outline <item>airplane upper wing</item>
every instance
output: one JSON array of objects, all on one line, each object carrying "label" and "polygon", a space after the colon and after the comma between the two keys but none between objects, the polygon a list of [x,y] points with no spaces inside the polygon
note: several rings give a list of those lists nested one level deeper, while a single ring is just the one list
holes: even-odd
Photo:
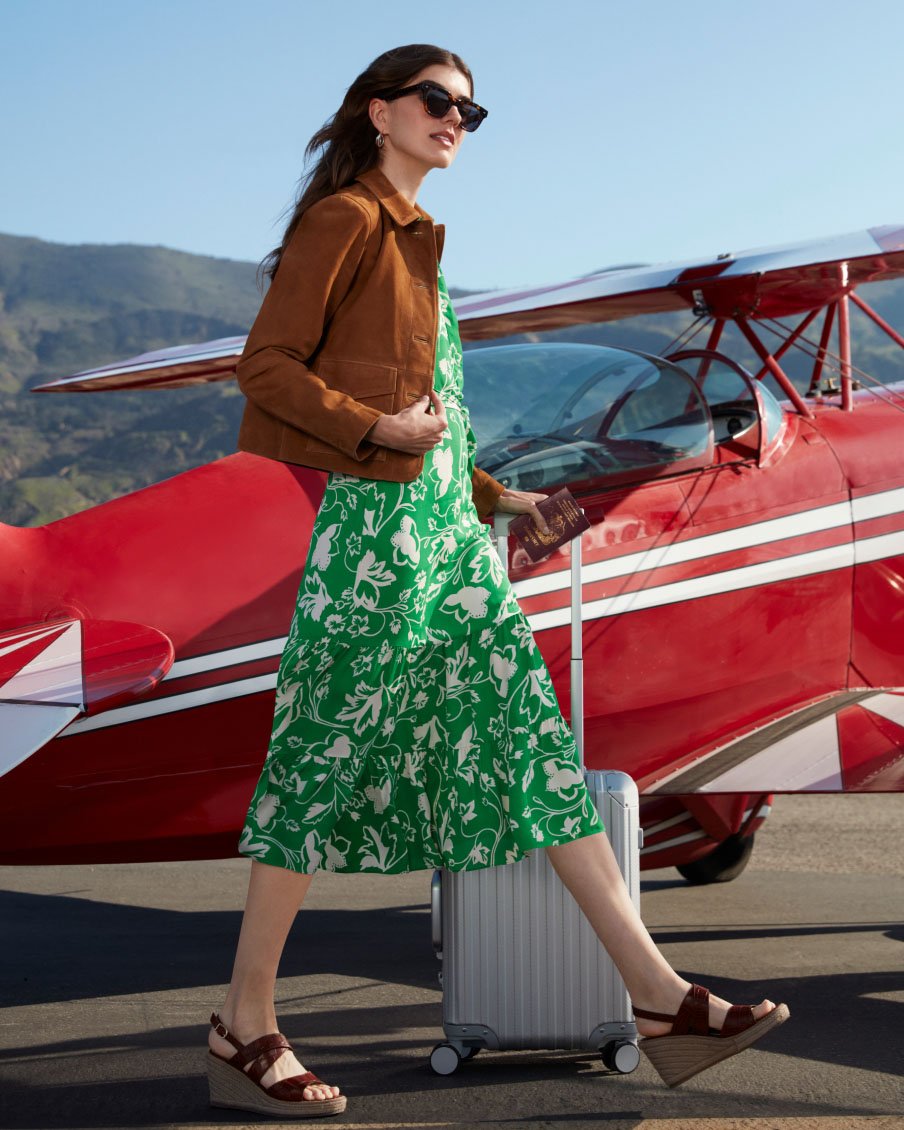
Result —
[{"label": "airplane upper wing", "polygon": [[154,687],[172,666],[175,648],[167,635],[145,625],[126,622],[68,619],[24,625],[0,634],[0,777],[32,755],[81,714],[95,714],[138,697]]},{"label": "airplane upper wing", "polygon": [[455,304],[463,339],[478,340],[662,312],[691,311],[727,318],[743,315],[750,318],[779,317],[819,308],[861,284],[904,276],[904,227],[891,225],[810,242],[719,255],[712,259],[605,270],[548,286],[470,295]]},{"label": "airplane upper wing", "polygon": [[[691,311],[729,318],[742,314],[750,318],[777,317],[819,308],[864,283],[904,277],[904,226],[889,225],[820,240],[718,255],[713,258],[648,266],[608,269],[549,285],[492,291],[460,298],[454,304],[463,340],[481,340],[653,313]],[[33,387],[31,392],[90,391],[145,388],[171,388],[231,379],[247,338],[234,337],[158,350]]]}]

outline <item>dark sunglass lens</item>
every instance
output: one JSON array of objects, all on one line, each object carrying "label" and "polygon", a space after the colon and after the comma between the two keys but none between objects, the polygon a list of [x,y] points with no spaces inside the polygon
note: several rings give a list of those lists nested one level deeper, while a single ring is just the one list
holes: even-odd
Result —
[{"label": "dark sunglass lens", "polygon": [[[424,107],[430,115],[439,118],[445,117],[454,101],[447,92],[437,87],[429,86],[422,89]],[[457,106],[461,120],[461,128],[468,132],[473,132],[478,128],[486,114],[477,104],[465,101],[464,105],[458,102]]]},{"label": "dark sunglass lens", "polygon": [[444,117],[450,108],[451,100],[447,94],[440,90],[433,88],[429,88],[425,93],[424,100],[424,104],[427,111],[431,116],[438,117]]}]

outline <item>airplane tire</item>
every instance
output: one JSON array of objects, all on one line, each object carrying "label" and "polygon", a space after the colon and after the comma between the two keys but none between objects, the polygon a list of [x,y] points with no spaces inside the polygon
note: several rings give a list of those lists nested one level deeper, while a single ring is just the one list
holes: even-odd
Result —
[{"label": "airplane tire", "polygon": [[689,884],[698,885],[731,881],[740,875],[747,865],[753,850],[755,834],[743,837],[736,833],[730,836],[704,857],[690,863],[678,865],[677,870]]}]

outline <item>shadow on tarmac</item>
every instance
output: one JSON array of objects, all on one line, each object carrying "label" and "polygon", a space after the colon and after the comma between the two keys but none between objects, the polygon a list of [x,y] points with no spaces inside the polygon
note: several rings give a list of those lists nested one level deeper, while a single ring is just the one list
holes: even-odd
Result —
[{"label": "shadow on tarmac", "polygon": [[[428,1047],[421,1038],[403,1038],[404,1030],[438,1023],[438,1008],[429,1005],[294,1012],[284,1009],[281,1027],[292,1040],[297,1029],[305,1033],[301,1049],[325,1035],[342,1036],[345,1045],[339,1054],[319,1049],[317,1070],[328,1079],[342,1079],[351,1109],[342,1121],[414,1127],[431,1123],[450,1126],[504,1125],[511,1130],[520,1127],[617,1124],[629,1128],[650,1117],[699,1118],[701,1102],[709,1117],[731,1117],[740,1112],[762,1118],[872,1113],[821,1102],[811,1095],[696,1092],[692,1087],[668,1092],[656,1082],[605,1073],[592,1053],[534,1052],[480,1053],[453,1077],[435,1076],[427,1064]],[[204,1074],[203,1029],[197,1024],[144,1033],[49,1043],[27,1050],[43,1061],[49,1075],[45,1086],[4,1085],[5,1126],[11,1130],[167,1126],[249,1125],[249,1117],[241,1112],[209,1109]],[[80,1083],[53,1083],[53,1060],[79,1060]],[[769,1039],[771,1053],[803,1054],[791,1034],[780,1029]],[[397,1031],[399,1039],[381,1039],[379,1047],[368,1042],[367,1036]],[[768,984],[771,994],[783,983]]]},{"label": "shadow on tarmac", "polygon": [[[35,1005],[205,987],[229,981],[241,916],[239,911],[183,912],[101,902],[65,895],[0,892],[0,935],[4,956],[0,995],[3,1005]],[[796,1022],[779,1028],[770,1038],[770,1051],[895,1075],[900,1070],[899,1003],[875,997],[904,992],[904,968],[872,973],[857,972],[761,981],[758,989],[773,1000],[787,1002]],[[280,978],[324,974],[346,976],[382,984],[437,990],[438,964],[431,950],[429,912],[422,904],[374,910],[304,909],[297,917],[280,966]],[[281,1006],[284,1032],[303,1031],[306,1038],[325,1035],[356,1043],[379,1034],[380,1050],[415,1046],[419,1041],[386,1042],[393,1031],[432,1028],[442,1038],[440,1002],[316,1012],[317,996],[306,995],[304,1013]],[[657,943],[674,941],[703,943],[735,939],[757,940],[876,933],[904,942],[904,925],[881,923],[835,923],[654,931]],[[204,1012],[195,1028],[111,1038],[109,1048],[159,1049],[161,1038],[175,1046],[203,1044]],[[683,968],[682,975],[729,999],[743,999],[746,984]],[[52,1042],[28,1048],[29,1055],[76,1055],[81,1050],[103,1051],[106,1041],[94,1037],[83,1042]],[[476,1058],[469,1071],[487,1059]],[[334,994],[325,991],[323,1004]]]},{"label": "shadow on tarmac", "polygon": [[[76,897],[0,891],[0,942],[6,959],[0,982],[5,1004],[35,1004],[177,989],[229,982],[242,916],[240,911],[187,912],[108,903]],[[428,908],[420,904],[382,909],[302,909],[293,925],[280,966],[280,977],[326,973],[436,989],[439,964],[433,955]]]}]

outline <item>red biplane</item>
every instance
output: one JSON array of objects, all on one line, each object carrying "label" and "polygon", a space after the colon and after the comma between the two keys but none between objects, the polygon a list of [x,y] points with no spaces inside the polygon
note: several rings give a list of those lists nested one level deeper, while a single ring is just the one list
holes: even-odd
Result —
[{"label": "red biplane", "polygon": [[[476,295],[455,302],[463,339],[475,341],[659,312],[688,311],[692,322],[668,356],[557,340],[475,347],[465,352],[465,392],[479,444],[477,463],[516,490],[571,488],[592,523],[584,538],[585,755],[588,766],[624,769],[639,782],[645,833],[644,867],[675,865],[693,882],[728,879],[742,870],[775,793],[904,790],[904,533],[904,387],[871,381],[852,363],[849,318],[852,303],[901,347],[904,341],[856,292],[857,285],[904,276],[904,228],[878,228],[817,243],[755,251],[687,264],[608,270],[549,286]],[[3,863],[186,859],[232,855],[269,738],[277,670],[327,473],[240,452],[38,529],[0,525],[0,811]],[[160,350],[38,387],[39,392],[176,387],[231,378],[244,338]],[[568,714],[569,556],[566,548],[535,564],[514,554],[509,573]],[[792,348],[812,357],[808,388],[792,382],[782,362]],[[746,368],[724,347],[730,325],[757,362]]]}]

